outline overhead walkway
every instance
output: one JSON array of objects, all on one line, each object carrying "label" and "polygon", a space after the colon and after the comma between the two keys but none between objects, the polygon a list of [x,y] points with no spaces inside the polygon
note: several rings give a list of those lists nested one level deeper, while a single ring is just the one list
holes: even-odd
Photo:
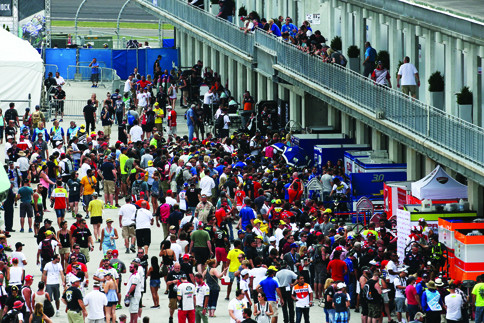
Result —
[{"label": "overhead walkway", "polygon": [[[483,185],[484,181],[484,132],[482,128],[457,118],[417,100],[413,99],[397,91],[377,86],[371,81],[349,70],[321,62],[318,58],[312,57],[292,46],[259,30],[254,34],[245,34],[234,25],[188,5],[184,1],[172,0],[158,1],[156,6],[151,2],[143,0],[135,0],[138,5],[175,26],[179,32],[189,34],[190,38],[207,45],[213,50],[220,52],[243,64],[248,72],[261,73],[272,78],[275,82],[282,80],[290,83],[296,88],[319,98],[335,107],[342,112],[360,121],[424,155]],[[189,49],[194,48],[185,37],[177,45],[182,47],[181,51],[188,51],[193,55]],[[299,113],[292,113],[295,118],[301,117]],[[217,63],[211,67],[217,71]],[[193,62],[199,58],[193,56]]]}]

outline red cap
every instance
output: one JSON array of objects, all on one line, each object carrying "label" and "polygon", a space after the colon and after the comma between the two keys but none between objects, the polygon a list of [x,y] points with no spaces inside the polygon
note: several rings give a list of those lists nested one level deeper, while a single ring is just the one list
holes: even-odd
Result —
[{"label": "red cap", "polygon": [[220,205],[224,206],[228,206],[228,203],[226,202],[224,202]]},{"label": "red cap", "polygon": [[61,157],[65,157],[67,155],[65,153],[61,153],[60,156]]},{"label": "red cap", "polygon": [[316,232],[316,236],[318,236],[322,234],[322,232],[318,232],[320,231]]},{"label": "red cap", "polygon": [[119,251],[116,249],[112,251],[112,255],[117,255],[115,256],[119,255]]},{"label": "red cap", "polygon": [[146,192],[142,191],[141,190],[140,195],[145,195],[145,193]]},{"label": "red cap", "polygon": [[169,195],[171,195],[173,193],[171,189],[169,189],[169,191],[168,189],[166,193]]},{"label": "red cap", "polygon": [[201,221],[199,221],[198,225],[199,227],[203,226],[203,222]]},{"label": "red cap", "polygon": [[104,142],[100,145],[103,146],[108,146],[108,143]]},{"label": "red cap", "polygon": [[90,137],[94,138],[98,135],[94,134],[91,134],[91,136]]},{"label": "red cap", "polygon": [[122,144],[123,142],[118,140],[116,143],[117,144]]},{"label": "red cap", "polygon": [[20,134],[20,139],[25,139],[25,136],[21,135]]},{"label": "red cap", "polygon": [[336,247],[335,250],[339,250],[337,251],[342,250],[344,249],[340,246]]},{"label": "red cap", "polygon": [[25,280],[28,281],[29,281],[33,280],[33,276],[31,275],[27,275],[26,277],[25,275]]},{"label": "red cap", "polygon": [[186,260],[190,259],[190,255],[188,254],[184,254],[182,258],[184,260]]}]

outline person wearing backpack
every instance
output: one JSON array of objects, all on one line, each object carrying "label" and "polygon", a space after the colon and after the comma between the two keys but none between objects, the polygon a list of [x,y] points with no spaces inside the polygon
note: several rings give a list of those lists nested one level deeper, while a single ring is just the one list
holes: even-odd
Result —
[{"label": "person wearing backpack", "polygon": [[[46,264],[52,261],[54,257],[55,253],[55,248],[57,247],[58,243],[54,238],[54,234],[51,230],[47,230],[45,233],[46,238],[41,241],[38,246],[37,259],[37,265],[41,264],[40,265],[41,272],[42,271],[43,271]],[[43,258],[40,262],[39,257]]]},{"label": "person wearing backpack", "polygon": [[218,136],[219,138],[223,138],[228,137],[229,132],[230,120],[229,116],[227,114],[227,108],[223,107],[215,122],[215,128],[218,132]]},{"label": "person wearing backpack", "polygon": [[381,295],[382,293],[382,288],[379,282],[380,272],[377,268],[373,273],[372,278],[367,281],[363,288],[362,293],[362,297],[365,298],[368,305],[368,313],[369,323],[375,323],[379,322],[382,314],[382,310],[383,300]]},{"label": "person wearing backpack", "polygon": [[375,49],[371,47],[371,46],[370,42],[365,42],[365,59],[363,63],[364,69],[363,76],[367,77],[373,72],[375,68],[375,64],[377,53]]},{"label": "person wearing backpack", "polygon": [[3,317],[1,322],[4,323],[24,323],[24,317],[22,311],[24,304],[25,303],[20,300],[18,300],[14,302],[13,307],[12,309],[6,312],[6,313]]}]

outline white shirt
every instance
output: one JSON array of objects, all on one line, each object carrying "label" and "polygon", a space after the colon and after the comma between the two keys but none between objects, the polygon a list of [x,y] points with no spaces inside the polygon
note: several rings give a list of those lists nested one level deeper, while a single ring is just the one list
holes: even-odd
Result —
[{"label": "white shirt", "polygon": [[134,297],[139,298],[141,297],[141,288],[142,282],[140,277],[138,273],[134,274],[131,274],[128,281],[127,286],[126,292],[128,292],[131,288],[132,285],[136,285],[136,287],[133,294],[134,294]]},{"label": "white shirt", "polygon": [[283,229],[279,228],[277,228],[275,232],[276,242],[276,246],[280,246],[279,245],[280,240],[284,237],[283,234]]},{"label": "white shirt", "polygon": [[215,183],[213,179],[209,176],[205,176],[200,180],[199,185],[201,189],[201,195],[205,194],[206,195],[209,197],[212,196],[212,189],[215,188]]},{"label": "white shirt", "polygon": [[151,221],[153,218],[152,212],[146,209],[140,208],[137,213],[136,220],[136,230],[141,229],[149,229],[151,226]]},{"label": "white shirt", "polygon": [[[249,286],[249,282],[243,279],[241,279],[240,282],[240,288],[244,293],[244,295],[247,291],[250,296]],[[243,300],[244,300],[245,304],[247,304],[249,303],[249,299],[245,295]]]},{"label": "white shirt", "polygon": [[144,107],[147,106],[148,93],[141,92],[137,94],[138,104],[138,106]]},{"label": "white shirt", "polygon": [[[55,250],[56,250],[55,248],[57,247],[58,243],[55,239],[51,239],[51,245],[55,255]],[[42,250],[42,241],[41,241],[38,246],[38,250]]]},{"label": "white shirt", "polygon": [[[236,297],[229,302],[228,306],[228,310],[232,310],[233,314],[236,318],[238,320],[242,321],[243,319],[243,309],[246,308],[244,300],[238,300]],[[236,319],[235,321],[230,315],[230,323],[236,323]]]},{"label": "white shirt", "polygon": [[63,77],[59,75],[59,77],[55,77],[57,85],[60,85],[61,86],[65,84],[65,81]]},{"label": "white shirt", "polygon": [[170,196],[167,196],[165,200],[167,204],[171,205],[169,206],[175,206],[173,205],[177,204],[177,200],[174,198]]},{"label": "white shirt", "polygon": [[229,129],[229,127],[230,119],[228,115],[224,115],[224,124],[223,129]]},{"label": "white shirt", "polygon": [[401,85],[417,85],[416,81],[415,76],[418,72],[414,65],[410,63],[405,63],[400,66],[398,73],[401,77]]},{"label": "white shirt", "polygon": [[87,315],[88,320],[99,320],[104,319],[104,308],[108,303],[106,295],[98,290],[93,290],[87,294],[83,299],[84,305],[89,307],[87,308],[88,312],[88,317]]},{"label": "white shirt", "polygon": [[30,166],[30,164],[28,158],[24,156],[25,157],[22,157],[18,158],[17,163],[18,161],[19,170],[23,172],[29,171],[28,170]]},{"label": "white shirt", "polygon": [[212,104],[213,94],[214,96],[214,94],[207,91],[204,95],[203,104],[208,104],[206,105]]},{"label": "white shirt", "polygon": [[129,134],[131,137],[131,141],[134,142],[142,141],[143,129],[138,125],[131,127]]},{"label": "white shirt", "polygon": [[11,259],[16,258],[19,260],[18,266],[20,267],[24,267],[23,261],[27,259],[26,258],[25,255],[21,252],[16,251],[11,253]]},{"label": "white shirt", "polygon": [[210,293],[210,289],[207,284],[203,283],[203,285],[197,285],[196,288],[196,306],[199,306],[204,307],[204,303],[205,297],[208,297]]},{"label": "white shirt", "polygon": [[[193,215],[188,216],[187,214],[186,216],[184,216],[180,222],[180,228],[181,228],[191,220],[192,216]],[[198,224],[199,221],[198,221],[197,217],[193,217],[193,221],[192,222],[194,226],[194,230],[197,230]]]},{"label": "white shirt", "polygon": [[184,254],[183,250],[182,252],[182,248],[179,244],[175,243],[172,243],[170,249],[174,251],[176,258],[176,262],[180,262],[182,254]]},{"label": "white shirt", "polygon": [[179,202],[180,210],[186,211],[187,207],[186,202],[186,192],[187,191],[183,190],[178,194],[179,198]]},{"label": "white shirt", "polygon": [[394,279],[395,293],[395,297],[398,298],[405,298],[405,289],[397,289],[397,286],[401,286],[406,287],[406,279],[402,279],[399,276]]},{"label": "white shirt", "polygon": [[124,88],[124,92],[129,92],[131,89],[131,81],[128,79],[125,83]]},{"label": "white shirt", "polygon": [[47,273],[47,276],[46,285],[60,284],[60,272],[62,272],[62,267],[60,263],[55,264],[52,262],[48,262],[44,267],[44,271],[48,272]]},{"label": "white shirt", "polygon": [[331,184],[332,180],[332,176],[328,174],[324,174],[321,178],[321,180],[323,187],[323,191],[326,192],[331,192],[331,188],[332,188]]},{"label": "white shirt", "polygon": [[118,215],[122,217],[121,222],[121,226],[129,226],[133,224],[134,222],[134,217],[136,210],[136,206],[132,204],[124,204],[119,210]]},{"label": "white shirt", "polygon": [[450,294],[445,297],[444,300],[445,305],[447,306],[446,317],[447,320],[452,320],[457,321],[461,320],[462,315],[461,310],[463,304],[463,300],[461,295],[456,293],[452,294]]},{"label": "white shirt", "polygon": [[103,279],[106,275],[107,273],[111,273],[113,279],[118,279],[119,277],[119,275],[116,269],[114,268],[105,269],[104,267],[99,267],[94,275],[95,276],[101,279]]},{"label": "white shirt", "polygon": [[192,285],[194,284],[188,282],[184,282],[177,287],[177,296],[181,296],[181,300],[179,303],[179,309],[185,311],[193,310],[195,309],[194,298],[196,290],[195,285]]},{"label": "white shirt", "polygon": [[394,275],[391,274],[387,271],[391,270],[394,272],[398,273],[398,270],[396,264],[391,260],[387,263],[386,268],[388,275],[389,281],[392,285],[394,282],[395,278],[399,277],[398,276],[398,274]]},{"label": "white shirt", "polygon": [[265,280],[266,276],[267,268],[261,267],[257,267],[259,268],[254,268],[250,270],[249,271],[249,277],[253,277],[253,289],[255,289],[264,278]]},{"label": "white shirt", "polygon": [[82,179],[83,178],[86,176],[87,176],[87,170],[89,170],[91,169],[90,165],[86,164],[88,163],[83,163],[79,169],[79,174],[78,178]]},{"label": "white shirt", "polygon": [[336,192],[334,193],[342,194],[346,194],[347,191],[349,187],[348,186],[345,182],[340,182],[340,184],[339,186],[335,184],[333,186],[333,190]]}]

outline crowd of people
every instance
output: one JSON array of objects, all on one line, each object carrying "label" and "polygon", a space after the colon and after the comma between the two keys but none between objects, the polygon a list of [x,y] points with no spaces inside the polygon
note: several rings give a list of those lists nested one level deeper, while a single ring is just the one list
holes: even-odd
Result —
[{"label": "crowd of people", "polygon": [[[205,322],[216,315],[220,292],[227,302],[231,323],[266,322],[277,323],[281,309],[283,323],[309,322],[312,305],[324,307],[326,322],[348,322],[351,314],[360,313],[362,322],[381,322],[384,314],[391,323],[393,310],[398,320],[436,322],[442,315],[450,322],[465,322],[470,305],[475,305],[477,322],[484,307],[484,283],[477,284],[470,295],[464,293],[460,283],[441,274],[445,266],[444,248],[423,220],[409,238],[409,249],[401,264],[397,251],[394,225],[384,217],[362,229],[335,221],[328,196],[337,191],[347,192],[342,164],[325,164],[321,178],[315,167],[291,167],[273,145],[281,143],[291,146],[291,134],[268,127],[249,127],[252,111],[242,129],[234,130],[225,118],[231,101],[219,78],[200,61],[186,73],[210,86],[203,99],[218,97],[216,101],[193,103],[198,89],[185,90],[183,73],[164,74],[154,80],[134,73],[126,82],[124,89],[109,95],[101,102],[93,95],[84,109],[85,123],[78,126],[74,121],[64,130],[56,119],[49,131],[45,126],[45,117],[37,106],[33,115],[27,110],[21,121],[13,103],[5,113],[5,155],[10,186],[3,208],[5,212],[5,229],[0,236],[0,284],[1,315],[31,322],[46,321],[59,314],[61,302],[65,303],[69,322],[127,320],[116,315],[116,309],[126,307],[133,323],[143,316],[142,295],[150,291],[153,309],[160,308],[160,293],[169,299],[169,323],[177,311],[178,322]],[[28,260],[22,251],[24,244],[18,241],[9,259],[4,248],[13,231],[14,211],[18,203],[20,233],[28,232],[36,237],[37,263],[42,275],[34,292],[34,275],[25,271]],[[317,176],[327,188],[323,195],[303,196],[304,183]],[[186,107],[188,135],[179,135],[176,130],[176,110]],[[94,273],[88,273],[87,266],[93,253],[102,253],[103,259]],[[253,110],[253,100],[247,92],[241,105],[246,113]],[[158,252],[150,247],[154,235],[164,237]],[[103,209],[117,209],[119,219],[104,218]],[[120,251],[134,256],[128,264],[119,260]],[[214,134],[201,128],[214,119]],[[111,138],[111,127],[118,123],[118,138]],[[181,108],[176,106],[176,94],[182,92]],[[44,214],[54,211],[56,221],[52,221]],[[95,132],[98,118],[104,130]],[[159,61],[154,66],[155,75],[160,70]],[[218,126],[218,113],[222,115],[222,127]]]}]

